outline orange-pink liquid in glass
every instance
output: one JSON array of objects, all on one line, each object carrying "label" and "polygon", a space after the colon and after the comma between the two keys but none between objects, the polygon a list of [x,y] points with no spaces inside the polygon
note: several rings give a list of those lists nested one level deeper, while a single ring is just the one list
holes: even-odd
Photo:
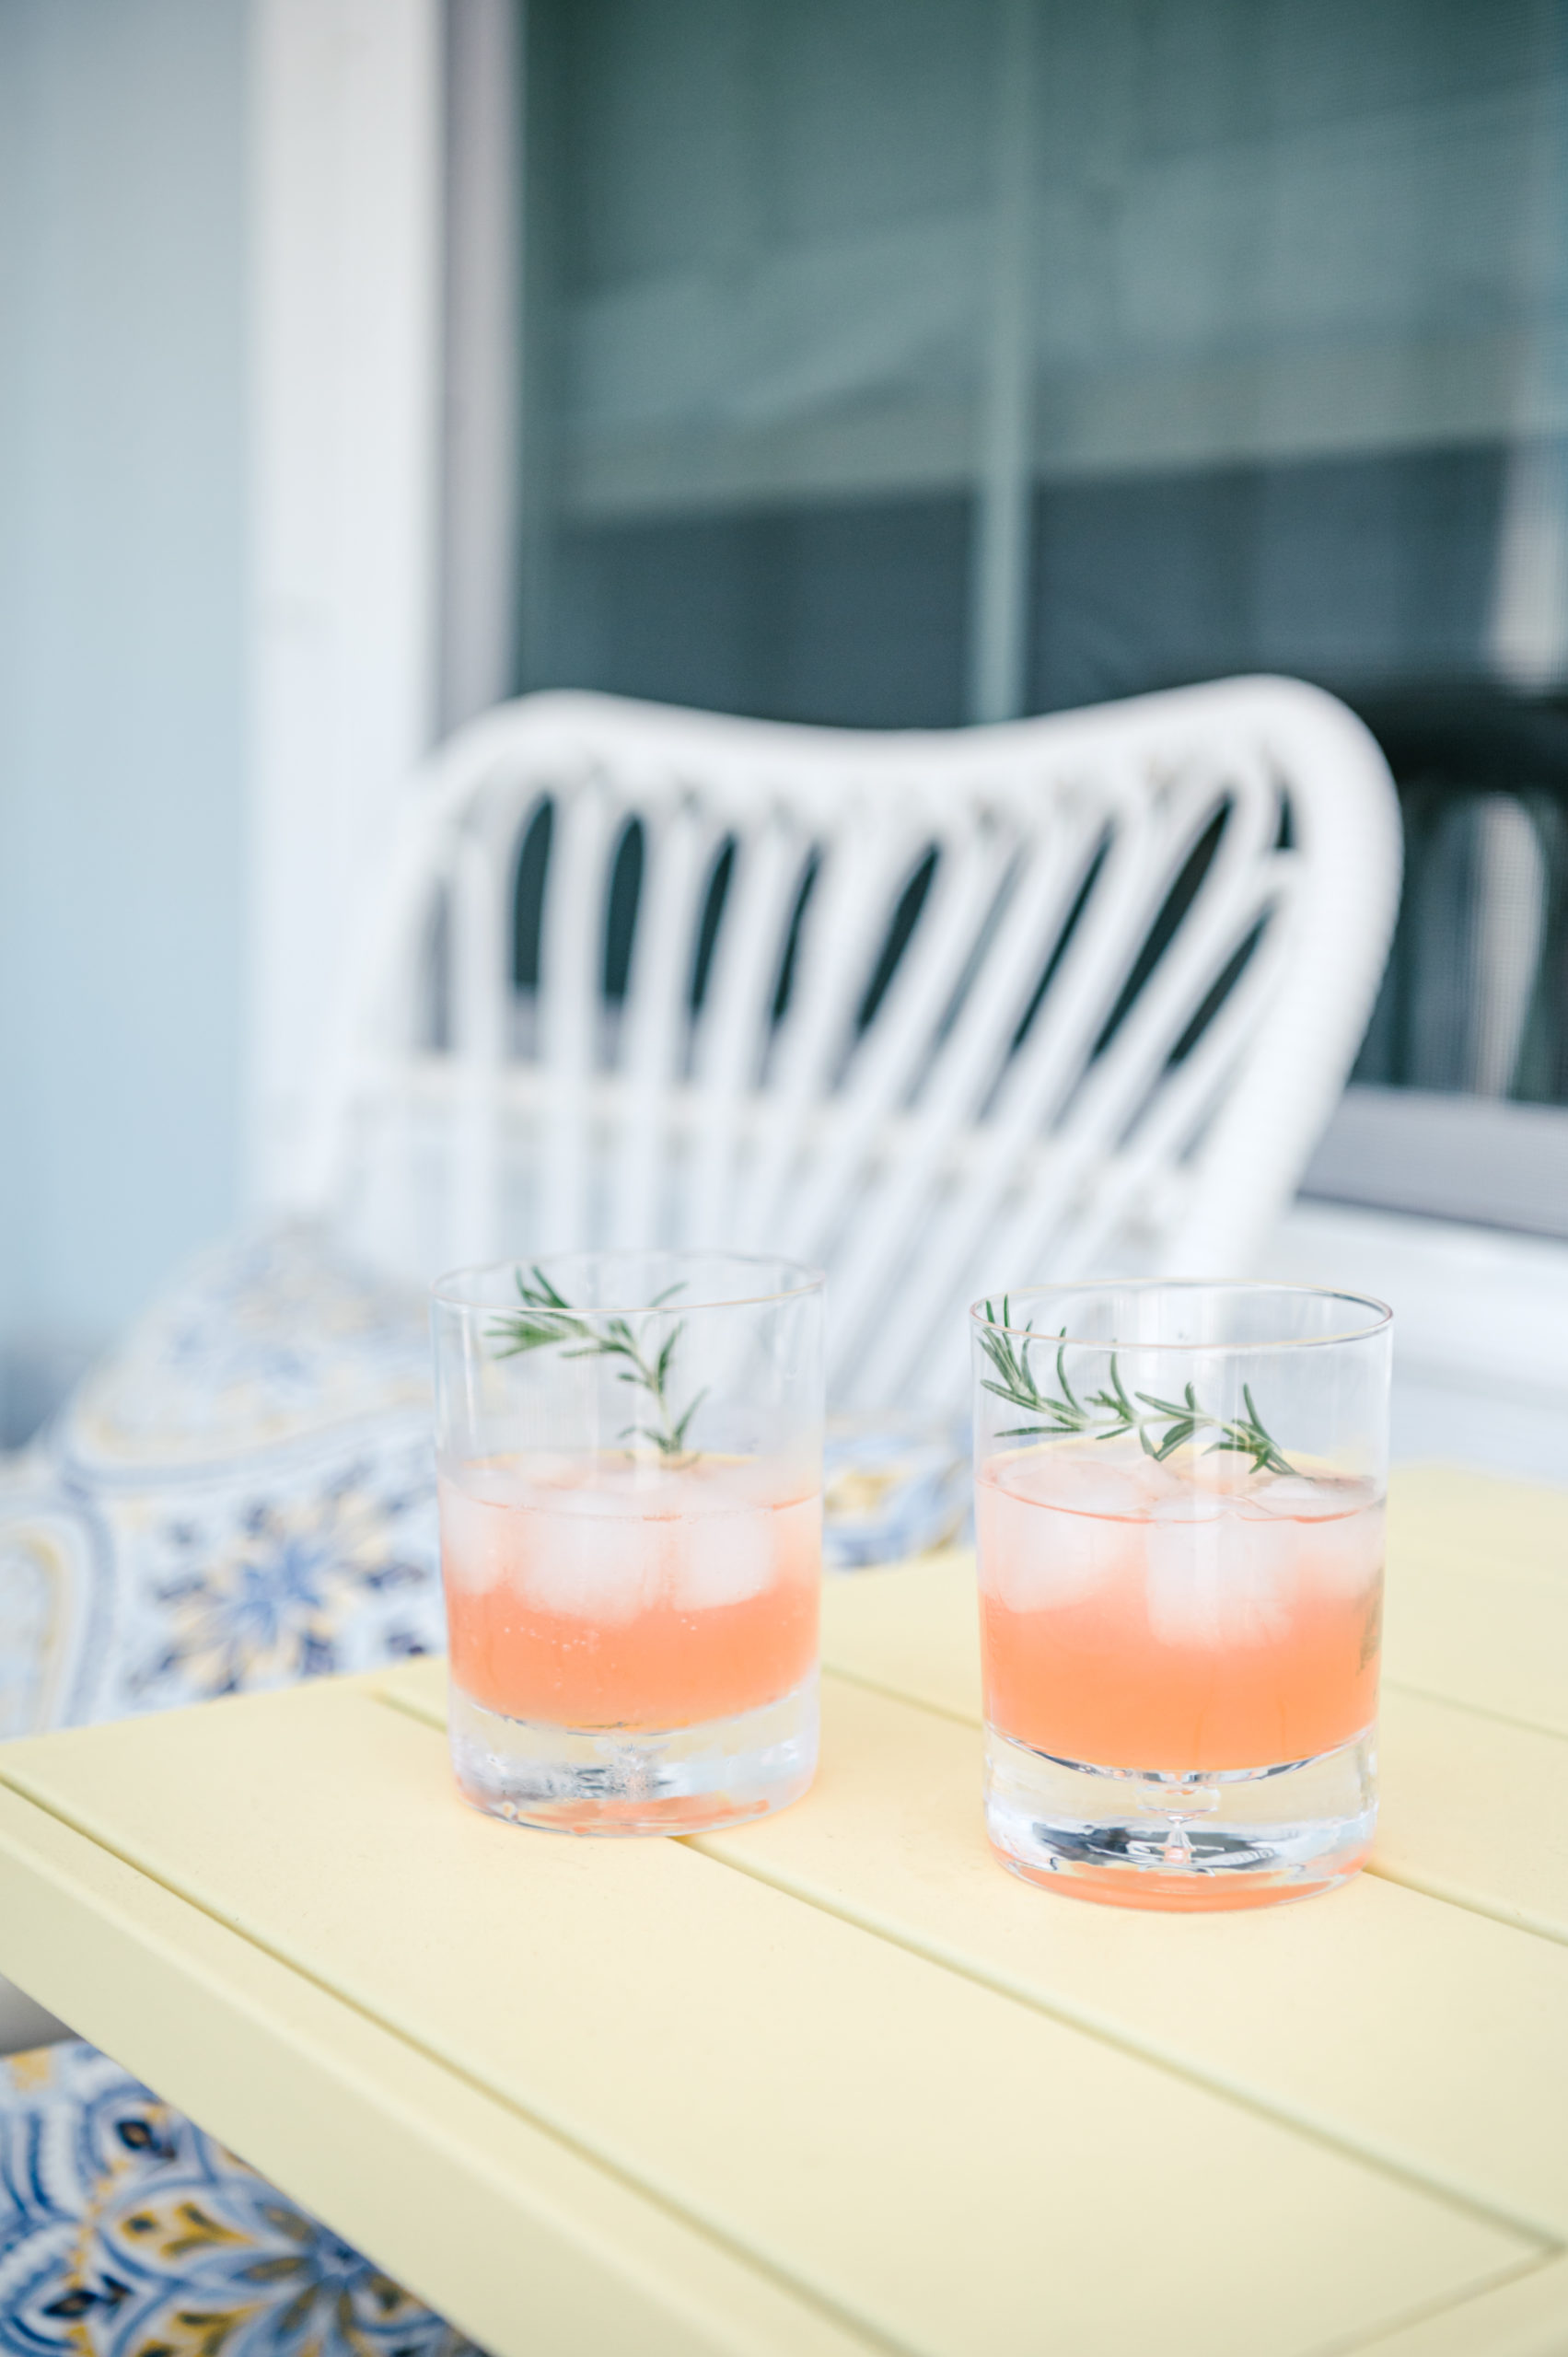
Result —
[{"label": "orange-pink liquid in glass", "polygon": [[674,1729],[736,1715],[780,1699],[807,1678],[817,1659],[821,1550],[819,1493],[804,1493],[790,1467],[708,1456],[674,1467],[613,1451],[575,1457],[489,1459],[441,1477],[442,1555],[454,1679],[476,1702],[506,1717],[580,1729]]},{"label": "orange-pink liquid in glass", "polygon": [[1069,1442],[1017,1450],[992,1458],[976,1482],[982,1644],[987,1719],[1016,1741],[1071,1762],[1166,1773],[1253,1769],[1312,1758],[1357,1737],[1376,1715],[1384,1511],[1367,1484],[1325,1478],[1253,1476],[1245,1459],[1204,1457],[1186,1449],[1166,1466]]}]

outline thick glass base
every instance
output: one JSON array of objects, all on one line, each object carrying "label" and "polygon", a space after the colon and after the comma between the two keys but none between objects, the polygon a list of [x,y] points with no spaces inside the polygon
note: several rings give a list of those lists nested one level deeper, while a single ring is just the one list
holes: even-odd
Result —
[{"label": "thick glass base", "polygon": [[987,1726],[984,1806],[991,1842],[1012,1872],[1063,1893],[1115,1904],[1167,1910],[1221,1910],[1263,1905],[1315,1894],[1348,1879],[1366,1861],[1376,1823],[1376,1728],[1327,1754],[1281,1766],[1182,1776],[1095,1767],[1037,1751]]},{"label": "thick glass base", "polygon": [[819,1729],[818,1678],[815,1671],[802,1685],[772,1703],[732,1717],[671,1730],[575,1729],[510,1719],[479,1705],[454,1682],[449,1689],[448,1724],[454,1771],[464,1796],[478,1808],[521,1825],[593,1835],[685,1834],[712,1829],[774,1812],[805,1794],[816,1770]]}]

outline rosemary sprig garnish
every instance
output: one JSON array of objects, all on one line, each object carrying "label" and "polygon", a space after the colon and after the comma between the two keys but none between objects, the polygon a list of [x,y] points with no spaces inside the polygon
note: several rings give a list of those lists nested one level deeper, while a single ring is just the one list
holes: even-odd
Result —
[{"label": "rosemary sprig garnish", "polygon": [[[682,1319],[672,1328],[655,1358],[645,1355],[629,1322],[621,1317],[610,1319],[601,1330],[595,1329],[587,1314],[571,1307],[536,1264],[531,1271],[531,1283],[519,1269],[515,1279],[523,1307],[519,1314],[500,1318],[488,1329],[492,1340],[503,1345],[495,1354],[503,1359],[545,1347],[560,1347],[566,1358],[606,1356],[627,1362],[616,1379],[650,1394],[658,1424],[636,1423],[622,1429],[620,1439],[647,1438],[665,1458],[687,1457],[686,1434],[706,1391],[698,1393],[677,1418],[668,1400],[668,1386],[675,1353],[685,1326]],[[682,1288],[679,1283],[656,1297],[653,1306],[659,1307]]]},{"label": "rosemary sprig garnish", "polygon": [[1246,1417],[1225,1421],[1201,1408],[1192,1383],[1187,1384],[1180,1402],[1140,1391],[1129,1396],[1121,1379],[1115,1353],[1110,1355],[1107,1387],[1077,1398],[1067,1375],[1065,1328],[1056,1339],[1056,1394],[1041,1392],[1029,1364],[1030,1338],[1015,1346],[1008,1297],[1004,1296],[1000,1322],[989,1299],[985,1304],[986,1325],[980,1329],[981,1343],[996,1378],[982,1378],[982,1387],[1015,1406],[1047,1421],[1002,1431],[997,1438],[1077,1435],[1101,1441],[1134,1432],[1146,1456],[1160,1463],[1201,1432],[1216,1432],[1204,1453],[1231,1452],[1251,1456],[1251,1471],[1293,1474],[1295,1469],[1261,1423],[1249,1386],[1242,1386]]}]

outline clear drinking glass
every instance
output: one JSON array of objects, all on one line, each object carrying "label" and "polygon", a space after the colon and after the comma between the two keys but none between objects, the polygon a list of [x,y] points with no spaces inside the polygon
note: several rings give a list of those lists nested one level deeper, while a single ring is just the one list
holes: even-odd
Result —
[{"label": "clear drinking glass", "polygon": [[709,1252],[601,1251],[459,1271],[433,1288],[442,1560],[450,1643],[450,1743],[458,1782],[476,1806],[518,1822],[590,1833],[691,1832],[768,1813],[799,1796],[814,1774],[818,1739],[818,1620],[821,1565],[822,1276],[783,1260]]},{"label": "clear drinking glass", "polygon": [[1376,1823],[1376,1731],[1384,1544],[1390,1314],[1381,1304],[1331,1292],[1269,1285],[1155,1283],[1032,1288],[974,1305],[976,1513],[986,1727],[985,1805],[989,1838],[1009,1868],[1052,1888],[1121,1904],[1202,1910],[1260,1904],[1331,1887],[1365,1863]]}]

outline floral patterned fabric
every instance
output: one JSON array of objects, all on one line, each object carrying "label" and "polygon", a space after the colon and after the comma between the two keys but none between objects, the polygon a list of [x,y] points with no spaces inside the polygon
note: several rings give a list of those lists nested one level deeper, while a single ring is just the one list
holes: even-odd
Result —
[{"label": "floral patterned fabric", "polygon": [[0,2061],[0,2350],[8,2357],[465,2357],[473,2346],[329,2230],[292,2204],[203,2131],[92,2048],[75,2043]]},{"label": "floral patterned fabric", "polygon": [[[0,1468],[0,1737],[110,1718],[401,1658],[442,1645],[424,1305],[354,1270],[314,1230],[292,1226],[233,1242],[206,1255],[82,1384],[43,1439]],[[94,2049],[74,2044],[0,2061],[0,2352],[48,2357],[453,2357],[470,2344],[368,2262]]]},{"label": "floral patterned fabric", "polygon": [[291,1226],[220,1248],[205,1257],[83,1383],[43,1439],[0,1469],[0,1736],[113,1717],[393,1660],[443,1643],[430,1428],[428,1345],[423,1301],[388,1290],[343,1262],[315,1230]]}]

